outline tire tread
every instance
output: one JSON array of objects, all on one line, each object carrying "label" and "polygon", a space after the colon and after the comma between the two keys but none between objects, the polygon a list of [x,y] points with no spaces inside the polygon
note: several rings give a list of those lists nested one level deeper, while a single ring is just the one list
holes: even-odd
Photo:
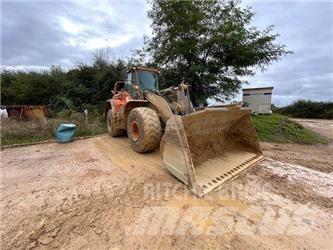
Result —
[{"label": "tire tread", "polygon": [[[139,116],[143,121],[143,125],[144,129],[143,135],[139,135],[144,137],[145,138],[141,138],[140,144],[139,146],[133,145],[133,143],[135,144],[136,143],[132,141],[132,146],[135,151],[140,152],[148,152],[158,148],[161,138],[161,126],[159,118],[157,114],[153,109],[145,107],[140,107],[132,110],[129,117],[128,121],[131,121],[131,116],[135,116],[135,117]],[[130,128],[130,122],[128,122],[128,127],[127,125],[128,132]]]}]

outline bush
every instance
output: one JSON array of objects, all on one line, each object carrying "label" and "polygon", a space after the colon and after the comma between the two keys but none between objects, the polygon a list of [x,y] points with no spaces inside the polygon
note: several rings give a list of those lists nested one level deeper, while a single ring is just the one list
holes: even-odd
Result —
[{"label": "bush", "polygon": [[302,118],[323,119],[333,119],[333,102],[315,102],[308,100],[298,100],[292,104],[285,107],[279,108],[274,111],[277,113],[288,116],[298,118]]},{"label": "bush", "polygon": [[111,91],[116,81],[123,79],[127,64],[122,60],[113,60],[101,57],[96,57],[92,65],[84,64],[79,64],[67,71],[64,70],[59,67],[51,67],[49,70],[40,72],[30,72],[12,71],[4,70],[1,74],[1,101],[2,105],[43,105],[48,106],[49,110],[56,113],[61,111],[70,109],[82,112],[87,106],[91,105],[97,107],[104,105],[105,101],[111,97]]}]

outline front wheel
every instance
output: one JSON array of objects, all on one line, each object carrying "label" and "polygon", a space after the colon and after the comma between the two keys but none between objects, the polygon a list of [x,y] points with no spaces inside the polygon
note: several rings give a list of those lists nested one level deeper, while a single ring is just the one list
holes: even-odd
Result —
[{"label": "front wheel", "polygon": [[111,109],[109,109],[107,115],[107,121],[108,133],[113,137],[121,136],[125,134],[125,131],[122,129],[120,129],[116,128],[116,120],[113,113]]},{"label": "front wheel", "polygon": [[159,118],[157,114],[153,109],[145,107],[140,107],[132,110],[129,115],[127,122],[127,131],[133,150],[140,153],[147,152],[151,151],[155,149],[159,146],[162,134],[161,129],[161,124]]}]

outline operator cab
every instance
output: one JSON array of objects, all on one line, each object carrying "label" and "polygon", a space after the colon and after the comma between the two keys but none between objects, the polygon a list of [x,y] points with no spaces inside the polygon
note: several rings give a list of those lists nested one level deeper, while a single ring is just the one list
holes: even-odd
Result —
[{"label": "operator cab", "polygon": [[127,72],[125,83],[125,90],[127,91],[133,96],[135,95],[134,91],[133,86],[134,85],[138,84],[140,89],[140,90],[144,91],[145,90],[153,90],[151,91],[159,90],[158,81],[158,75],[160,72],[159,70],[150,68],[133,66]]}]

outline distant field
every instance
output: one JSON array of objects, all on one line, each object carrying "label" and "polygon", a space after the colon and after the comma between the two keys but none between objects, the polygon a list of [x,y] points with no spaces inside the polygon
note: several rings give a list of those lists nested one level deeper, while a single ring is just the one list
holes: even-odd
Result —
[{"label": "distant field", "polygon": [[[8,145],[29,143],[46,140],[55,139],[55,132],[60,123],[75,123],[77,126],[76,136],[92,136],[107,133],[107,130],[105,122],[102,118],[95,117],[87,124],[86,124],[83,116],[79,114],[75,114],[70,117],[64,118],[49,118],[42,121],[20,121],[9,119],[3,119],[1,123],[1,146]],[[298,123],[293,121],[282,115],[272,114],[274,115],[261,115],[252,117],[260,141],[283,143],[314,144],[319,143],[327,143],[327,141],[311,130],[304,127]]]},{"label": "distant field", "polygon": [[258,136],[261,141],[283,143],[291,143],[306,144],[327,143],[327,141],[311,130],[303,127],[302,125],[296,122],[292,121],[285,116],[274,114],[270,115],[260,115],[252,117]]},{"label": "distant field", "polygon": [[75,137],[92,136],[102,134],[107,132],[106,124],[104,120],[100,118],[95,118],[90,120],[88,124],[86,122],[84,117],[80,114],[76,113],[70,117],[60,118],[61,117],[51,118],[46,118],[42,120],[28,121],[23,121],[12,119],[2,119],[1,124],[1,146],[17,144],[22,144],[48,140],[55,139],[56,137],[56,131],[60,123],[76,123],[76,130]]}]

